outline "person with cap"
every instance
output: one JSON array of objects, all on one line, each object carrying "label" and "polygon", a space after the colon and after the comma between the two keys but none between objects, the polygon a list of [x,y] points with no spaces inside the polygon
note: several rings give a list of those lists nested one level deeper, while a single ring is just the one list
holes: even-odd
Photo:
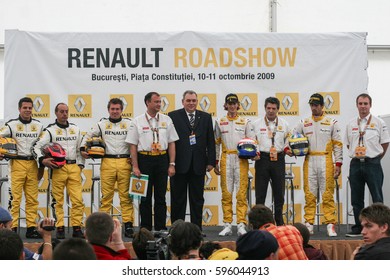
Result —
[{"label": "person with cap", "polygon": [[[71,226],[73,226],[72,237],[85,238],[81,228],[83,217],[84,204],[82,194],[82,189],[81,172],[84,167],[84,160],[80,153],[80,146],[82,138],[79,127],[72,123],[68,123],[68,106],[64,103],[58,103],[55,107],[55,111],[56,119],[55,123],[49,124],[44,130],[37,141],[34,146],[34,154],[41,167],[47,167],[51,169],[52,183],[52,192],[54,208],[54,217],[56,220],[56,239],[65,239],[64,212],[64,189],[67,188],[72,207],[70,211],[71,219]],[[47,144],[55,142],[62,146],[66,154],[65,161],[65,165],[58,169],[55,159],[44,154],[42,148]]]},{"label": "person with cap", "polygon": [[265,230],[259,230],[255,229],[239,237],[236,242],[236,251],[238,254],[237,260],[278,260],[278,255],[279,245],[277,240],[272,234]]},{"label": "person with cap", "polygon": [[129,196],[129,189],[131,170],[131,163],[129,146],[125,141],[129,129],[131,124],[131,119],[126,118],[122,118],[122,113],[124,105],[122,100],[118,98],[113,98],[109,100],[107,107],[110,118],[103,118],[91,128],[91,130],[84,135],[80,148],[81,154],[85,159],[90,158],[85,148],[87,141],[93,137],[101,137],[105,145],[105,154],[101,161],[100,176],[102,178],[101,183],[101,205],[99,211],[105,212],[110,214],[115,191],[115,183],[117,186],[120,203],[122,220],[124,224],[124,228],[125,236],[131,238],[134,233],[133,227],[134,217],[133,201]]},{"label": "person with cap", "polygon": [[390,260],[390,208],[382,203],[373,203],[373,204],[363,209],[362,210],[359,217],[362,227],[362,233],[364,242],[363,246],[356,248],[352,255],[352,259],[357,260]]},{"label": "person with cap", "polygon": [[224,109],[227,110],[227,116],[215,120],[215,127],[214,131],[215,135],[216,151],[216,163],[214,172],[221,177],[222,204],[224,228],[219,234],[221,236],[227,236],[232,234],[232,230],[233,212],[232,208],[233,204],[232,197],[235,190],[236,193],[236,208],[237,230],[237,235],[241,235],[246,233],[246,227],[247,221],[246,217],[248,205],[247,202],[247,191],[249,164],[248,159],[238,158],[237,146],[238,142],[245,138],[254,139],[255,135],[250,120],[238,115],[238,111],[240,107],[238,96],[232,93],[225,97]]},{"label": "person with cap", "polygon": [[277,226],[274,224],[274,220],[272,211],[264,205],[259,204],[252,207],[248,215],[249,225],[252,229],[256,229],[265,230],[271,233],[277,240],[280,248],[279,247],[278,260],[306,260],[308,259],[304,251],[303,246],[303,240],[301,235],[299,231],[295,227],[291,225],[287,225]]},{"label": "person with cap", "polygon": [[175,175],[175,160],[176,156],[175,143],[179,138],[174,125],[170,117],[160,113],[161,105],[161,98],[159,93],[155,92],[150,92],[144,96],[144,102],[147,109],[145,113],[140,115],[134,119],[130,127],[125,141],[130,145],[130,149],[133,167],[133,174],[139,178],[143,173],[149,176],[146,197],[141,198],[140,210],[141,218],[140,226],[152,231],[153,225],[152,220],[153,216],[152,207],[152,194],[154,194],[154,229],[157,231],[166,230],[166,217],[167,209],[166,202],[167,178]]},{"label": "person with cap", "polygon": [[366,92],[357,96],[356,101],[356,105],[358,110],[359,116],[350,120],[346,127],[345,143],[348,149],[348,154],[351,159],[349,172],[349,176],[351,191],[351,202],[353,209],[355,224],[352,226],[351,231],[346,234],[347,237],[361,236],[362,226],[359,218],[360,212],[364,207],[364,202],[365,184],[367,184],[373,202],[384,202],[382,189],[384,178],[383,170],[381,164],[381,160],[385,155],[389,145],[390,139],[388,128],[385,122],[381,119],[372,115],[370,111],[372,104],[372,98]]},{"label": "person with cap", "polygon": [[207,260],[236,260],[238,257],[238,253],[228,248],[224,248],[217,242],[209,241],[204,243],[203,243],[199,249],[199,255],[202,259]]},{"label": "person with cap", "polygon": [[[24,253],[24,260],[50,260],[52,257],[52,240],[51,231],[45,228],[48,227],[54,226],[54,220],[50,218],[44,218],[38,225],[37,229],[39,233],[43,240],[43,244],[42,245],[43,249],[41,254],[35,253],[24,247],[23,249]],[[12,222],[13,220],[11,214],[7,210],[0,206],[0,229],[12,231]]]},{"label": "person with cap", "polygon": [[210,114],[196,109],[198,102],[197,93],[192,90],[186,90],[183,94],[182,102],[183,108],[173,111],[168,114],[171,118],[178,134],[179,139],[176,143],[176,174],[172,177],[170,182],[171,192],[171,220],[173,222],[179,219],[185,220],[187,204],[187,192],[190,206],[190,210],[191,222],[195,224],[202,230],[202,218],[204,202],[204,188],[206,172],[210,172],[214,167],[216,162],[215,143],[212,118]]},{"label": "person with cap", "polygon": [[283,210],[285,190],[285,153],[291,156],[291,152],[288,148],[288,139],[290,132],[288,122],[284,119],[278,116],[278,112],[280,107],[280,101],[274,97],[267,97],[264,102],[265,114],[264,118],[257,119],[253,124],[254,130],[258,144],[258,156],[254,157],[255,163],[255,190],[256,204],[264,204],[266,199],[268,187],[271,180],[271,186],[274,202],[274,214],[276,225],[284,225],[283,214]]},{"label": "person with cap", "polygon": [[[9,163],[11,170],[11,183],[10,210],[13,217],[12,230],[16,232],[19,224],[19,219],[21,204],[24,191],[25,203],[25,212],[27,229],[26,234],[26,238],[31,238],[36,239],[41,237],[37,231],[36,226],[38,215],[38,166],[32,154],[32,147],[42,132],[43,126],[38,120],[32,118],[33,99],[27,97],[23,97],[18,101],[19,114],[18,118],[9,120],[0,130],[0,137],[9,137],[15,139],[17,146],[17,156],[11,159]],[[0,161],[4,158],[0,153]]]},{"label": "person with cap", "polygon": [[334,199],[335,180],[340,176],[343,157],[342,152],[343,147],[339,124],[335,119],[325,115],[323,110],[324,106],[324,98],[320,93],[314,93],[309,100],[309,104],[312,112],[312,116],[301,120],[294,129],[292,133],[299,133],[307,137],[310,144],[308,153],[305,157],[303,169],[304,177],[305,207],[304,208],[305,212],[304,216],[306,225],[312,235],[317,201],[317,191],[321,194],[325,222],[327,225],[327,235],[331,237],[338,236],[335,229],[336,217],[336,209]]}]

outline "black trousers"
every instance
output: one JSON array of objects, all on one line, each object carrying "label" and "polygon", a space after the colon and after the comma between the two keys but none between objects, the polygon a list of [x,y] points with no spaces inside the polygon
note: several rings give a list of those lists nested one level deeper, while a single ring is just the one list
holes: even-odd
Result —
[{"label": "black trousers", "polygon": [[167,154],[156,156],[138,154],[138,163],[141,173],[149,175],[147,196],[141,199],[140,207],[141,221],[141,226],[151,230],[153,226],[152,221],[152,196],[154,193],[154,227],[156,231],[166,230],[166,213],[167,209],[166,204],[166,195],[168,175],[168,170],[169,162]]},{"label": "black trousers", "polygon": [[205,175],[198,175],[193,173],[192,168],[190,168],[190,171],[184,174],[177,174],[171,178],[171,217],[172,223],[179,219],[185,220],[186,209],[187,205],[187,192],[189,197],[191,223],[198,225],[202,231],[202,217],[204,202],[204,191]]},{"label": "black trousers", "polygon": [[263,153],[262,151],[260,160],[255,162],[255,188],[256,204],[264,204],[266,199],[268,186],[270,180],[272,180],[271,186],[274,200],[274,213],[275,221],[277,225],[284,225],[283,216],[283,211],[285,188],[285,159],[284,153],[278,153],[278,161],[270,161],[269,153]]}]

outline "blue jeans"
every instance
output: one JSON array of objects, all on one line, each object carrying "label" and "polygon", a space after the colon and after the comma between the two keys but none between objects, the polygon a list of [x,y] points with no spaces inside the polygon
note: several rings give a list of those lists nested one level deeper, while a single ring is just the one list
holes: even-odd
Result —
[{"label": "blue jeans", "polygon": [[367,158],[362,162],[358,159],[352,159],[350,165],[350,171],[349,176],[351,191],[351,201],[353,209],[355,224],[352,229],[360,232],[362,228],[360,223],[359,216],[361,211],[364,207],[364,200],[365,184],[367,183],[368,188],[370,192],[373,202],[379,202],[383,203],[383,198],[382,187],[384,179],[384,176],[380,161],[380,156],[375,158]]}]

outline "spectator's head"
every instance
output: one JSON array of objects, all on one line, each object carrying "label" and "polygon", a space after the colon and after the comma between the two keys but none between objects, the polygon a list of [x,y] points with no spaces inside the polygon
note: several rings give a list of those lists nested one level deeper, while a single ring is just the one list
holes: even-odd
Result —
[{"label": "spectator's head", "polygon": [[135,233],[134,236],[132,243],[133,248],[139,260],[147,260],[147,251],[148,241],[153,241],[155,240],[154,236],[149,230],[145,228],[141,228],[140,231]]},{"label": "spectator's head", "polygon": [[293,226],[297,228],[301,235],[303,239],[303,245],[304,247],[307,246],[310,240],[310,233],[308,229],[304,224],[300,223],[294,223]]},{"label": "spectator's head", "polygon": [[256,204],[258,205],[253,206],[250,211],[248,215],[249,225],[254,229],[258,229],[264,225],[268,223],[274,223],[274,219],[272,211],[267,207],[266,206],[261,204]]},{"label": "spectator's head", "polygon": [[239,256],[238,259],[241,260],[270,260],[277,259],[277,252],[279,247],[278,242],[272,234],[267,231],[261,230],[252,230],[241,236],[237,239],[236,244],[236,250]]},{"label": "spectator's head", "polygon": [[16,233],[10,230],[5,228],[1,228],[0,231],[0,260],[23,260],[24,258],[24,253],[23,249],[24,247],[23,242],[20,236]]},{"label": "spectator's head", "polygon": [[92,245],[88,243],[85,239],[79,238],[71,238],[63,241],[59,243],[56,247],[53,252],[53,260],[95,260],[97,259]]},{"label": "spectator's head", "polygon": [[114,223],[113,219],[109,214],[102,212],[94,212],[87,218],[86,223],[85,234],[88,242],[95,244],[104,245],[110,241],[112,233],[114,232]]},{"label": "spectator's head", "polygon": [[359,217],[361,222],[362,228],[363,239],[367,244],[373,243],[382,238],[389,237],[390,235],[390,208],[385,205],[381,203],[375,203],[363,209],[362,210]]},{"label": "spectator's head", "polygon": [[0,229],[3,228],[10,229],[11,227],[12,221],[12,217],[8,211],[2,207],[0,205]]},{"label": "spectator's head", "polygon": [[172,225],[170,232],[169,248],[172,253],[176,259],[194,259],[199,258],[199,253],[198,251],[202,241],[203,240],[201,231],[198,226],[189,222],[185,222],[182,220],[176,220]]},{"label": "spectator's head", "polygon": [[209,241],[204,243],[203,243],[199,249],[199,256],[203,259],[208,259],[213,253],[213,252],[222,248],[219,243],[215,242]]}]

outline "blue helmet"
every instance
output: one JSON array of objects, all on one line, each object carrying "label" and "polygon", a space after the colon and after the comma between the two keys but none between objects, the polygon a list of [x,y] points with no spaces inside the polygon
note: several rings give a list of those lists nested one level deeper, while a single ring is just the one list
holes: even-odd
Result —
[{"label": "blue helmet", "polygon": [[256,144],[257,143],[253,140],[248,138],[244,138],[238,142],[237,149],[238,153],[238,157],[244,159],[249,159],[255,157],[257,153]]}]

